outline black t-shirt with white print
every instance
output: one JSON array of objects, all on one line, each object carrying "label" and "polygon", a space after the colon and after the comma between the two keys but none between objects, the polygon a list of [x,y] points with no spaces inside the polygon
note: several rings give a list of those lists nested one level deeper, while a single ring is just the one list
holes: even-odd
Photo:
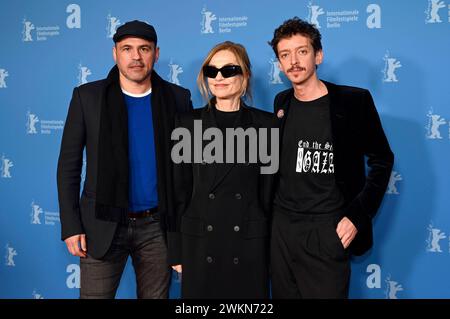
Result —
[{"label": "black t-shirt with white print", "polygon": [[328,94],[315,100],[306,102],[300,101],[294,97],[291,100],[283,134],[280,164],[280,180],[274,203],[282,209],[299,213],[330,213],[341,209],[344,204],[344,199],[335,182],[333,154],[333,148],[330,117],[330,100]]}]

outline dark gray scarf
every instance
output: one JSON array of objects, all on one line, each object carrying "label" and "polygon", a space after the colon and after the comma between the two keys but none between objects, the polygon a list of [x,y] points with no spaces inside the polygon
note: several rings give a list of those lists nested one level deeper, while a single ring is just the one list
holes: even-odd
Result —
[{"label": "dark gray scarf", "polygon": [[[99,131],[98,154],[98,170],[96,196],[96,217],[103,220],[118,222],[125,220],[127,215],[129,203],[129,172],[128,149],[128,124],[127,109],[121,88],[119,82],[119,71],[116,65],[110,72],[107,78],[107,84],[102,95],[102,100]],[[174,102],[170,95],[165,92],[166,88],[163,84],[163,80],[153,71],[151,76],[152,84],[152,102],[161,106],[163,102],[169,105]],[[157,137],[166,138],[164,130],[160,130],[159,127],[164,120],[164,114],[158,114],[159,107],[152,107],[154,120],[153,121],[155,133],[155,146],[158,155],[158,146]],[[158,180],[158,191],[161,187],[165,187],[165,177],[161,169],[157,158]],[[160,202],[164,202],[166,198],[159,198]]]}]

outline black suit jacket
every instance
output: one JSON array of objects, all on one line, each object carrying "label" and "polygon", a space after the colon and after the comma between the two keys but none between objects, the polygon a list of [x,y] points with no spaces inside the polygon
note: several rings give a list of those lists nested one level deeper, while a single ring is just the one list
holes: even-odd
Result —
[{"label": "black suit jacket", "polygon": [[[334,153],[335,175],[337,185],[343,194],[345,201],[344,215],[349,218],[359,231],[350,247],[353,254],[361,255],[371,248],[373,242],[372,227],[372,219],[375,215],[380,205],[390,178],[394,160],[394,156],[385,135],[370,92],[364,89],[346,86],[341,86],[323,81],[328,90],[330,101],[330,113]],[[289,105],[294,92],[292,88],[279,93],[275,98],[274,103],[275,113],[280,119],[281,133],[282,138],[284,126],[289,110]],[[366,175],[365,163],[366,156],[369,169]]]},{"label": "black suit jacket", "polygon": [[[86,234],[88,254],[96,258],[102,258],[110,246],[118,223],[97,219],[95,211],[98,159],[98,145],[101,110],[101,105],[107,90],[117,87],[110,84],[119,82],[119,73],[116,65],[110,72],[107,78],[80,86],[74,89],[64,129],[59,157],[57,175],[58,194],[60,210],[62,240],[77,234]],[[174,219],[173,205],[172,164],[170,157],[170,136],[174,126],[174,120],[176,112],[186,112],[192,109],[189,91],[163,80],[153,71],[151,76],[152,82],[152,106],[157,168],[159,210],[162,214],[161,227],[165,230]],[[155,97],[155,92],[165,87],[173,95],[167,98],[175,99],[174,107],[168,104],[162,104]],[[80,185],[83,153],[86,149],[86,176],[82,194],[80,199]],[[123,99],[116,101],[117,107],[126,108],[125,101]],[[116,92],[120,96],[122,92]]]}]

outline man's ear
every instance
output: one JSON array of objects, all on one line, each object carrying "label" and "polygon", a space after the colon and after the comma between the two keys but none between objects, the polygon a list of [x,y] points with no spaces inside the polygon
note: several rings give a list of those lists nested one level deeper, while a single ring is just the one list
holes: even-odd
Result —
[{"label": "man's ear", "polygon": [[114,45],[112,51],[113,58],[116,63],[117,63],[117,58],[116,45]]},{"label": "man's ear", "polygon": [[160,48],[158,47],[156,47],[155,50],[155,60],[154,62],[156,63],[158,61],[160,52]]},{"label": "man's ear", "polygon": [[323,61],[323,50],[320,50],[315,53],[315,62],[316,66],[321,64]]}]

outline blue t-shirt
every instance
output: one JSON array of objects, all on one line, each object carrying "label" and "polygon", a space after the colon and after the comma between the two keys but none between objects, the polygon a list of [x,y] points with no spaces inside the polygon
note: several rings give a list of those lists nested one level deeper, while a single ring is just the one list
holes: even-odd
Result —
[{"label": "blue t-shirt", "polygon": [[130,211],[138,211],[148,209],[158,205],[157,182],[157,176],[154,135],[153,126],[151,102],[151,89],[143,94],[136,95],[123,91],[128,112],[128,131],[129,153],[129,207]]}]

